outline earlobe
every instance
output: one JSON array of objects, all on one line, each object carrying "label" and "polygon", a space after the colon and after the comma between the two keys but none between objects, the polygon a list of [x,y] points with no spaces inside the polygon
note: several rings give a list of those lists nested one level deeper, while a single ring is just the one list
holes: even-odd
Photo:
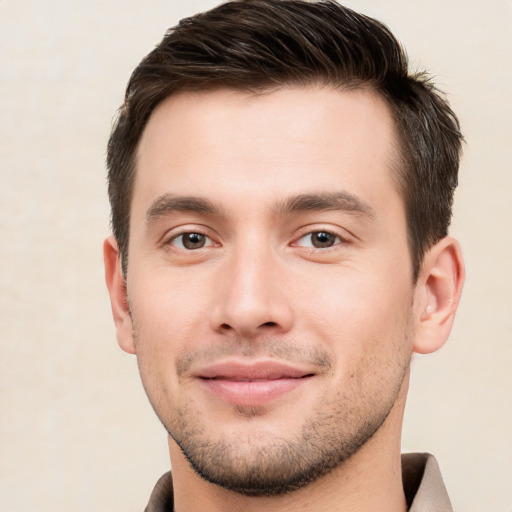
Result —
[{"label": "earlobe", "polygon": [[431,353],[442,347],[446,341],[450,333],[460,298],[464,281],[464,265],[460,247],[457,241],[451,237],[445,237],[432,247],[425,256],[421,272],[418,280],[416,292],[417,306],[417,327],[413,346],[413,350],[418,353]]},{"label": "earlobe", "polygon": [[135,354],[135,345],[133,335],[133,329],[129,305],[127,300],[126,287],[122,272],[118,246],[116,239],[112,236],[105,238],[103,247],[105,271],[105,278],[110,297],[113,316],[116,329],[117,340],[121,348],[128,353]]}]

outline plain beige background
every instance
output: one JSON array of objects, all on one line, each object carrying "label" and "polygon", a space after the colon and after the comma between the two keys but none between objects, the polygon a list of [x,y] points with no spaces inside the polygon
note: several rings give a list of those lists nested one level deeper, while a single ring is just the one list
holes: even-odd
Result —
[{"label": "plain beige background", "polygon": [[[115,110],[119,105],[131,70],[177,19],[215,5],[213,0],[137,0],[0,0],[0,361],[0,501],[2,510],[13,512],[42,511],[141,511],[158,476],[169,467],[165,434],[148,405],[139,382],[135,360],[117,348],[103,276],[101,243],[109,231],[104,162],[105,147]],[[456,510],[468,512],[512,511],[512,385],[512,160],[511,45],[512,0],[350,0],[347,5],[384,20],[405,44],[415,66],[425,66],[433,72],[459,114],[467,141],[452,232],[460,238],[466,255],[468,274],[465,292],[452,337],[441,353],[415,359],[403,441],[404,450],[431,451],[437,455]]]}]

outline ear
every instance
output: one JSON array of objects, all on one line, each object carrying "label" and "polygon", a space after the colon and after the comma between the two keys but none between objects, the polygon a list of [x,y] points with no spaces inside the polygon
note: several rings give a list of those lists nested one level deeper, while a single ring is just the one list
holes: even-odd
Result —
[{"label": "ear", "polygon": [[465,276],[462,254],[458,242],[451,237],[445,237],[432,247],[425,256],[416,287],[416,307],[415,311],[416,327],[413,350],[418,353],[431,353],[442,347],[446,341],[450,333],[462,291]]},{"label": "ear", "polygon": [[109,292],[118,343],[123,350],[131,354],[135,354],[135,344],[133,336],[133,329],[129,306],[127,298],[126,287],[122,272],[120,255],[118,245],[116,239],[112,236],[105,239],[103,247],[106,284]]}]

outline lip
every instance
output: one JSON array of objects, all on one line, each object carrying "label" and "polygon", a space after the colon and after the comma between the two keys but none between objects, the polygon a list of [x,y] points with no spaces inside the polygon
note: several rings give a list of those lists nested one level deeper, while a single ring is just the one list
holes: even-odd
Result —
[{"label": "lip", "polygon": [[212,365],[198,370],[195,375],[206,389],[221,399],[233,405],[242,406],[256,406],[268,403],[296,389],[311,379],[315,374],[310,368],[302,368],[275,361],[260,361],[246,364],[238,362],[224,362]]}]

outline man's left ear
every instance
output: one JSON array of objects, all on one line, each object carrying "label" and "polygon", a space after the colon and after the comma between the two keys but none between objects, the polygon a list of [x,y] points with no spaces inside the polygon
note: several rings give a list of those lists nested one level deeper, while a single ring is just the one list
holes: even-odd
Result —
[{"label": "man's left ear", "polygon": [[416,286],[416,305],[415,313],[416,327],[413,351],[419,353],[431,353],[442,347],[446,341],[450,333],[462,291],[465,275],[464,264],[459,243],[453,237],[445,237],[433,246],[425,255]]}]

